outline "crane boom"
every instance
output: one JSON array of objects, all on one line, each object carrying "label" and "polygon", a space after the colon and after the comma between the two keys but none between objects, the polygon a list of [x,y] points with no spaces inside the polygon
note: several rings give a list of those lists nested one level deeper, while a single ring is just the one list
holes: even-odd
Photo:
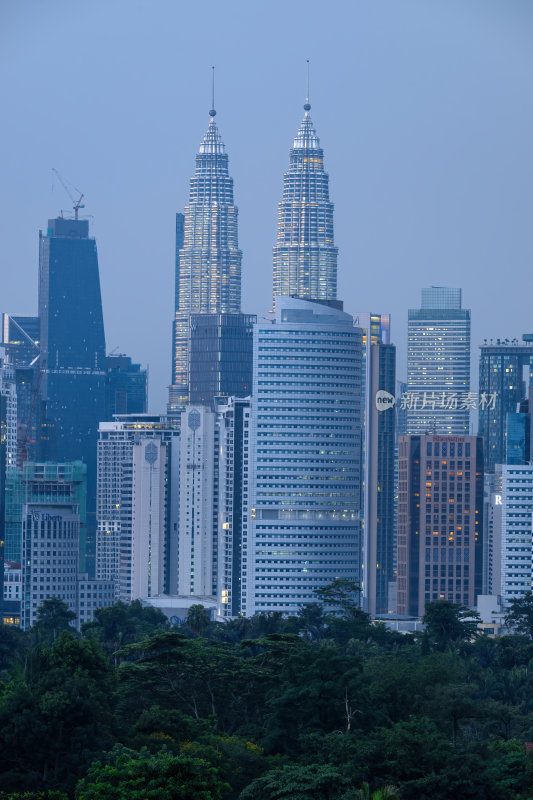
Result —
[{"label": "crane boom", "polygon": [[75,220],[78,220],[78,213],[80,208],[85,208],[85,204],[81,203],[84,197],[84,194],[80,192],[81,191],[72,185],[74,184],[70,184],[75,191],[75,192],[79,194],[79,198],[76,200],[72,194],[68,186],[66,181],[56,169],[52,167],[52,170],[64,188],[67,193],[73,204],[74,216]]}]

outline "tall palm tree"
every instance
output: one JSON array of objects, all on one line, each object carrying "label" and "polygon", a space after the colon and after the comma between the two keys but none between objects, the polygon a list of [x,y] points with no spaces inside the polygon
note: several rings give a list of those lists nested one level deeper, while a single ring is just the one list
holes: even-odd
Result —
[{"label": "tall palm tree", "polygon": [[376,790],[370,795],[370,791],[369,784],[365,782],[362,785],[356,796],[356,800],[400,800],[399,790],[396,786],[388,785]]}]

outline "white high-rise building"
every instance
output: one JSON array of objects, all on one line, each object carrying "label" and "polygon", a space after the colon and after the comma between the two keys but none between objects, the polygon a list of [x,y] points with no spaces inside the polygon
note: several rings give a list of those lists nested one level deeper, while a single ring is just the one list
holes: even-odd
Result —
[{"label": "white high-rise building", "polygon": [[217,597],[217,617],[225,618],[241,615],[242,547],[247,538],[249,492],[248,488],[249,458],[250,398],[221,397],[216,400],[214,412],[203,406],[189,405],[182,414],[180,452],[179,590],[179,596]]},{"label": "white high-rise building", "polygon": [[300,605],[316,601],[314,591],[339,577],[360,583],[362,557],[360,535],[361,364],[362,356],[361,330],[354,327],[352,316],[341,311],[339,302],[314,302],[288,297],[277,297],[275,319],[257,324],[254,331],[254,362],[250,467],[250,509],[247,533],[242,538],[242,597],[246,615],[269,611],[297,613]]},{"label": "white high-rise building", "polygon": [[180,470],[179,562],[178,595],[212,596],[216,595],[216,511],[214,479],[215,469],[215,414],[206,407],[198,406],[187,406],[181,417]]},{"label": "white high-rise building", "polygon": [[496,465],[495,473],[486,489],[486,510],[488,510],[488,534],[487,553],[485,561],[487,571],[486,590],[488,594],[500,596],[505,608],[512,600],[522,596],[532,588],[533,504],[533,465]]},{"label": "white high-rise building", "polygon": [[[98,462],[96,575],[99,579],[115,582],[116,598],[128,602],[139,597],[148,597],[163,591],[173,594],[177,593],[179,473],[179,427],[162,416],[138,415],[116,415],[113,422],[101,422],[99,427]],[[152,443],[155,449],[147,447]]]},{"label": "white high-rise building", "polygon": [[423,290],[421,309],[409,309],[408,316],[407,392],[402,398],[402,405],[407,411],[407,433],[415,434],[435,433],[449,435],[469,435],[470,409],[476,405],[476,394],[470,393],[470,310],[462,308],[460,288],[431,287]]},{"label": "white high-rise building", "polygon": [[167,532],[166,493],[168,446],[159,440],[142,439],[133,443],[132,474],[132,540],[131,563],[131,598],[147,598],[160,595],[165,591],[166,551]]}]

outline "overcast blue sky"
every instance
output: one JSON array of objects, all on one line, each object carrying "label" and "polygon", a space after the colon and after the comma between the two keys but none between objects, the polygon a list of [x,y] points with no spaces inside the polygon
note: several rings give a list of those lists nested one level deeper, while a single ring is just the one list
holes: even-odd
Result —
[{"label": "overcast blue sky", "polygon": [[150,366],[150,407],[155,413],[164,410],[170,373],[174,267],[174,214],[185,205],[195,154],[209,120],[211,64],[217,67],[216,118],[228,150],[235,189],[243,263],[243,310],[260,314],[270,307],[276,216],[290,145],[303,113],[306,57],[311,59],[311,115],[322,142],[335,210],[335,236],[339,251],[339,293],[347,310],[391,312],[393,337],[398,349],[398,377],[405,376],[407,308],[419,306],[422,285],[462,286],[464,305],[473,311],[473,371],[477,372],[477,344],[485,338],[513,337],[532,330],[533,238],[533,3],[529,0],[305,0],[241,0],[189,2],[174,0],[0,0],[0,42],[2,133],[0,218],[2,285],[0,310],[16,313],[37,313],[38,231],[70,201],[51,173],[54,166],[84,193],[98,247],[108,351],[115,348]]}]

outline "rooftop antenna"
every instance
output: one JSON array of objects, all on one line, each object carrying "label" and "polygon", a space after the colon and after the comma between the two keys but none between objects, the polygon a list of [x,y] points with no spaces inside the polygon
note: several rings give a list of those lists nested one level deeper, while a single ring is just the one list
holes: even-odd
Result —
[{"label": "rooftop antenna", "polygon": [[310,61],[311,60],[307,59],[307,72],[306,95],[306,102],[304,106],[304,110],[307,112],[310,111],[311,107],[309,100],[309,94],[310,72]]},{"label": "rooftop antenna", "polygon": [[74,214],[74,219],[78,221],[78,213],[80,208],[85,208],[85,204],[81,203],[84,197],[84,194],[80,192],[80,190],[75,187],[69,182],[75,192],[79,194],[78,200],[75,200],[68,186],[66,181],[56,169],[52,167],[52,170],[66,191],[70,198],[73,204]]},{"label": "rooftop antenna", "polygon": [[215,66],[212,66],[212,101],[211,108],[209,112],[210,117],[215,117],[216,115],[215,104]]}]

